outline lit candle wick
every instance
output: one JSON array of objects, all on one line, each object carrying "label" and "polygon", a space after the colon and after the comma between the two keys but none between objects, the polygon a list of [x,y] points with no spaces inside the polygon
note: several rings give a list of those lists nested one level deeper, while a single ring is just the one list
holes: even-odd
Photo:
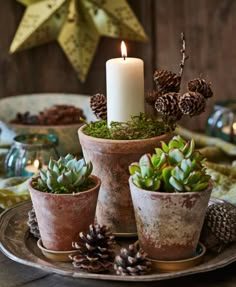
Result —
[{"label": "lit candle wick", "polygon": [[121,44],[121,53],[124,60],[126,59],[127,55],[127,49],[124,41],[122,41]]}]

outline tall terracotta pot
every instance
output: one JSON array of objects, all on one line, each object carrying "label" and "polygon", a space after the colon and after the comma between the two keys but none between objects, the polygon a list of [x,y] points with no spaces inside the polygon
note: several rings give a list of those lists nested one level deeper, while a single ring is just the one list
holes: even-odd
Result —
[{"label": "tall terracotta pot", "polygon": [[99,194],[96,212],[96,217],[99,224],[106,225],[117,235],[129,235],[137,233],[133,207],[128,182],[129,175],[128,166],[133,162],[138,161],[142,154],[147,153],[153,153],[155,147],[159,146],[160,141],[168,138],[164,135],[148,139],[136,140],[111,140],[92,137],[84,134],[83,131],[83,127],[81,127],[78,132],[80,142],[85,159],[93,162],[93,172],[100,178],[102,182]]},{"label": "tall terracotta pot", "polygon": [[43,245],[46,248],[52,250],[57,250],[61,251],[72,250],[72,241],[77,241],[79,232],[88,230],[89,225],[94,222],[97,199],[99,190],[101,183],[100,179],[97,177],[92,175],[96,182],[95,186],[89,190],[72,194],[57,194],[41,192],[32,187],[32,179],[29,183],[29,189],[33,205],[35,210]]},{"label": "tall terracotta pot", "polygon": [[198,192],[172,193],[160,192],[155,192],[141,189],[134,185],[130,176],[129,183],[131,192],[132,200],[134,207],[137,226],[139,243],[142,248],[148,253],[150,258],[161,260],[178,260],[192,257],[197,247],[206,211],[212,188],[211,184],[208,189]]}]

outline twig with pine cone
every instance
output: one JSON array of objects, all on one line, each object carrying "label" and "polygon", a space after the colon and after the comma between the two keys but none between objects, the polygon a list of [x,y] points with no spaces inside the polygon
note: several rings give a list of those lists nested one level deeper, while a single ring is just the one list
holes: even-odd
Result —
[{"label": "twig with pine cone", "polygon": [[180,70],[178,74],[165,70],[158,70],[154,72],[154,81],[156,85],[156,90],[148,94],[146,98],[147,103],[155,108],[157,112],[161,114],[164,121],[175,122],[180,120],[184,114],[191,117],[199,115],[204,112],[206,107],[207,99],[213,96],[213,93],[211,88],[211,84],[206,82],[203,78],[198,78],[191,80],[188,84],[188,91],[182,95],[180,92],[181,82],[184,69],[185,62],[188,58],[185,53],[186,47],[185,35],[181,32],[182,47],[181,51],[182,57],[180,65]]}]

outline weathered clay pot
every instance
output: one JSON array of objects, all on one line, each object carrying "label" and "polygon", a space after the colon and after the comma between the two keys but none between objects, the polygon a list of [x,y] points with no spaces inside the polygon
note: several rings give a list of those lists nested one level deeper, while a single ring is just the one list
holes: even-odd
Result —
[{"label": "weathered clay pot", "polygon": [[99,189],[101,182],[99,178],[92,175],[96,182],[96,186],[86,191],[70,194],[57,194],[47,193],[36,190],[32,187],[32,179],[29,183],[29,189],[32,201],[35,211],[43,244],[46,249],[62,251],[71,250],[72,248],[72,241],[77,241],[79,232],[83,231],[87,232],[89,225],[94,223],[96,206]]},{"label": "weathered clay pot", "polygon": [[92,137],[84,134],[83,131],[83,127],[81,127],[78,132],[80,142],[85,159],[93,162],[93,173],[99,177],[102,182],[99,194],[96,212],[96,217],[99,224],[108,226],[112,232],[118,235],[127,234],[136,234],[137,230],[135,220],[132,202],[128,183],[129,173],[128,168],[129,164],[138,160],[145,153],[153,153],[155,147],[159,145],[160,140],[168,139],[166,135],[148,139],[138,140],[110,140]]},{"label": "weathered clay pot", "polygon": [[199,239],[206,211],[212,188],[211,184],[207,190],[199,192],[171,193],[161,192],[155,192],[141,189],[134,185],[130,176],[129,181],[137,226],[139,243],[146,253],[147,252],[150,258],[160,260],[178,260],[192,257],[196,249]]}]

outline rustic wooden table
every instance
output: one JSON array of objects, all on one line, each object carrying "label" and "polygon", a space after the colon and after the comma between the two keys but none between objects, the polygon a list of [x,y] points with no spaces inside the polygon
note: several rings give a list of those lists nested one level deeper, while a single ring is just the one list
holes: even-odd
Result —
[{"label": "rustic wooden table", "polygon": [[20,264],[13,261],[0,252],[0,287],[19,287],[23,286],[30,287],[65,287],[63,286],[72,287],[89,287],[87,286],[96,287],[127,287],[125,286],[133,287],[149,286],[162,287],[174,287],[178,286],[185,287],[232,287],[236,287],[236,263],[231,264],[227,267],[210,272],[167,280],[151,282],[125,282],[113,281],[95,280],[66,277],[52,273],[48,273],[38,269]]}]

